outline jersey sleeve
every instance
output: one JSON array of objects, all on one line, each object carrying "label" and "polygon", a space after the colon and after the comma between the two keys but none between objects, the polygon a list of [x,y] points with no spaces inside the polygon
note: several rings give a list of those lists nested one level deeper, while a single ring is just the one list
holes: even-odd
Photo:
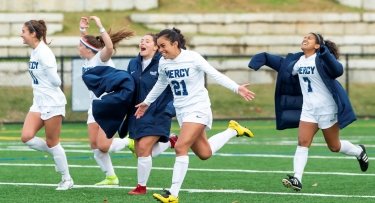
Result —
[{"label": "jersey sleeve", "polygon": [[61,80],[57,72],[57,66],[56,59],[53,53],[49,50],[45,50],[43,55],[44,56],[40,58],[42,65],[45,69],[43,70],[48,80],[52,85],[57,87],[61,85]]},{"label": "jersey sleeve", "polygon": [[195,62],[197,63],[197,67],[198,67],[202,70],[207,74],[213,78],[217,83],[231,90],[236,93],[238,93],[238,91],[239,85],[228,77],[220,72],[215,68],[210,65],[200,54],[197,53],[193,56],[196,58]]},{"label": "jersey sleeve", "polygon": [[144,101],[147,105],[149,105],[155,101],[161,94],[166,88],[168,85],[168,79],[164,71],[162,71],[162,64],[159,63],[159,74],[157,82],[155,84],[152,89],[146,97]]}]

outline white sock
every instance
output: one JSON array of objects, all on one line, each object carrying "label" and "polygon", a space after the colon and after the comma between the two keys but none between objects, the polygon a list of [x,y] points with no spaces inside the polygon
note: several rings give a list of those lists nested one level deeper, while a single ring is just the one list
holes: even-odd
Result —
[{"label": "white sock", "polygon": [[48,149],[48,150],[53,157],[55,163],[55,167],[57,172],[61,173],[63,179],[66,180],[70,180],[71,178],[69,171],[66,155],[64,150],[60,143],[55,146],[51,148]]},{"label": "white sock", "polygon": [[142,186],[146,186],[148,181],[149,176],[151,171],[152,165],[152,157],[150,156],[146,156],[148,157],[138,157],[137,170],[138,184],[140,184]]},{"label": "white sock", "polygon": [[101,170],[107,175],[105,176],[111,176],[115,175],[111,160],[109,153],[104,153],[98,149],[95,149],[93,150],[94,154],[94,158],[99,166],[100,166]]},{"label": "white sock", "polygon": [[230,139],[237,135],[237,131],[236,131],[233,129],[228,128],[228,129],[224,131],[214,135],[208,139],[208,141],[211,147],[212,154],[213,154],[223,147]]},{"label": "white sock", "polygon": [[170,193],[176,197],[178,197],[179,191],[180,189],[187,172],[189,163],[189,156],[187,155],[183,155],[185,156],[180,156],[176,157],[174,166],[173,170],[172,183],[170,190],[169,189]]},{"label": "white sock", "polygon": [[158,143],[154,144],[152,151],[152,157],[155,157],[159,155],[163,152],[167,150],[171,146],[169,141],[165,143],[161,142],[156,142]]},{"label": "white sock", "polygon": [[339,152],[344,153],[342,154],[349,155],[359,157],[362,151],[362,148],[358,146],[353,145],[351,142],[344,140],[340,140],[341,146],[341,147]]},{"label": "white sock", "polygon": [[302,184],[302,174],[303,176],[304,169],[307,163],[308,155],[309,148],[300,146],[297,146],[296,152],[295,153],[293,165],[294,167],[294,177],[296,177]]},{"label": "white sock", "polygon": [[25,143],[27,145],[31,148],[39,151],[48,151],[49,148],[48,147],[46,143],[46,141],[41,138],[34,136],[36,137],[34,137]]},{"label": "white sock", "polygon": [[112,143],[108,151],[109,152],[116,152],[120,151],[125,148],[125,147],[129,145],[129,139],[127,138],[122,138],[124,139],[118,138],[114,138],[112,141]]}]

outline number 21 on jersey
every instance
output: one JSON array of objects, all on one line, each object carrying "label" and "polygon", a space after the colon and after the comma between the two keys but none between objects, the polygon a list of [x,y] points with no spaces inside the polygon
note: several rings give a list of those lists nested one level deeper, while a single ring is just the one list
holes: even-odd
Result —
[{"label": "number 21 on jersey", "polygon": [[171,83],[173,87],[174,94],[177,96],[184,96],[188,95],[188,94],[185,82],[184,80],[179,81],[173,80],[172,79]]}]

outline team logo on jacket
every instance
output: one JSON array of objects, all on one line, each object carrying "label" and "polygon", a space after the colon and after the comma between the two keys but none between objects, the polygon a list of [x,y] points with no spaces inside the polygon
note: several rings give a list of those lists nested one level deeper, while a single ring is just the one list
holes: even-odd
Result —
[{"label": "team logo on jacket", "polygon": [[157,75],[157,71],[150,71],[150,75],[156,76]]}]

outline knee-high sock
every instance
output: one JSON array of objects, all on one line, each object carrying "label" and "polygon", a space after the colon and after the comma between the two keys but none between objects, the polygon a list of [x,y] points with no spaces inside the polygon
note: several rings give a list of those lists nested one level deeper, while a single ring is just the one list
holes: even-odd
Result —
[{"label": "knee-high sock", "polygon": [[107,175],[105,176],[111,176],[115,175],[115,174],[111,160],[109,153],[104,153],[98,149],[95,149],[93,150],[94,154],[94,158],[99,166],[100,166],[101,170]]},{"label": "knee-high sock", "polygon": [[25,143],[27,145],[31,148],[39,151],[48,151],[49,147],[47,146],[46,141],[41,138],[34,136],[36,137],[34,137]]},{"label": "knee-high sock", "polygon": [[309,148],[300,146],[297,146],[296,152],[295,153],[293,165],[294,167],[294,177],[296,177],[302,184],[302,178],[304,170],[305,167],[307,163],[308,155]]},{"label": "knee-high sock", "polygon": [[154,144],[152,151],[152,157],[155,157],[159,155],[170,147],[170,143],[169,141],[165,143],[161,142],[157,142],[156,144]]},{"label": "knee-high sock", "polygon": [[71,178],[69,171],[66,155],[64,150],[60,143],[55,146],[51,148],[48,149],[48,150],[53,157],[55,164],[56,168],[55,166],[57,172],[61,173],[64,180],[70,180]]},{"label": "knee-high sock", "polygon": [[150,156],[146,156],[148,157],[138,157],[137,169],[137,173],[138,183],[139,184],[142,186],[146,186],[148,181],[149,176],[151,171],[152,165],[152,157]]},{"label": "knee-high sock", "polygon": [[108,151],[109,152],[116,152],[120,151],[124,148],[129,145],[129,139],[127,138],[122,138],[124,139],[118,138],[114,138],[112,141],[112,143]]},{"label": "knee-high sock", "polygon": [[340,140],[341,146],[340,151],[338,152],[344,153],[342,154],[349,155],[359,157],[362,151],[362,150],[363,149],[358,146],[353,145],[351,142],[344,140]]},{"label": "knee-high sock", "polygon": [[230,139],[237,135],[237,133],[235,130],[231,129],[227,129],[224,131],[214,135],[208,139],[208,141],[211,147],[212,154],[213,154],[223,147]]},{"label": "knee-high sock", "polygon": [[186,175],[188,169],[189,161],[189,156],[187,155],[183,155],[185,156],[180,156],[176,157],[174,166],[173,170],[172,183],[170,190],[170,193],[176,197],[178,197],[179,191]]}]

